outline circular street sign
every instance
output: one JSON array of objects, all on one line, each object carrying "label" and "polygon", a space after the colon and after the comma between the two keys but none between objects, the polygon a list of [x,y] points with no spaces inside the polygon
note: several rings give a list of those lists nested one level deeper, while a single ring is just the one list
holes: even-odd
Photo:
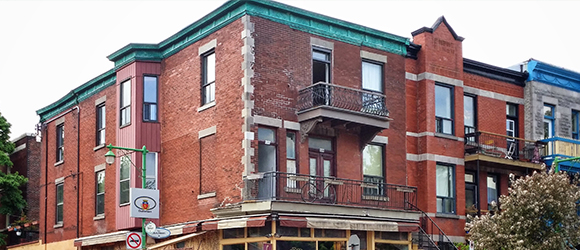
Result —
[{"label": "circular street sign", "polygon": [[126,245],[128,249],[140,249],[142,244],[141,235],[137,233],[133,232],[129,233],[128,232],[126,239]]},{"label": "circular street sign", "polygon": [[157,227],[156,226],[153,222],[149,222],[145,227],[145,231],[149,234],[151,234],[156,231]]}]

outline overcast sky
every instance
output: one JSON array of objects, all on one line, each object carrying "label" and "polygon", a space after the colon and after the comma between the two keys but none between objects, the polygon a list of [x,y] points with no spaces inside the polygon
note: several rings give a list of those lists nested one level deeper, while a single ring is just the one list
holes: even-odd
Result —
[{"label": "overcast sky", "polygon": [[[157,43],[167,38],[223,4],[225,0],[160,1],[13,1],[0,0],[0,111],[12,125],[12,139],[26,133],[34,133],[35,124],[40,121],[35,111],[53,103],[75,88],[113,67],[113,63],[105,57],[129,43]],[[447,1],[374,1],[318,0],[310,1],[284,0],[280,2],[405,37],[411,38],[411,32],[424,26],[429,27],[443,14],[457,34],[465,38],[463,45],[464,57],[502,67],[508,67],[531,58],[580,72],[577,25],[580,1]]]}]

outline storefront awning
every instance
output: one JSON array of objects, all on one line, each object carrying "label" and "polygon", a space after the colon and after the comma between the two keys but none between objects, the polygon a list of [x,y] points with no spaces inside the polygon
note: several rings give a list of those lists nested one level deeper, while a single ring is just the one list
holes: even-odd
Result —
[{"label": "storefront awning", "polygon": [[183,236],[169,240],[168,240],[152,246],[148,246],[147,248],[148,250],[153,249],[155,249],[170,245],[181,242],[194,237],[204,234],[206,232],[201,232],[197,233],[194,233]]},{"label": "storefront awning", "polygon": [[328,229],[357,230],[366,231],[400,232],[409,232],[416,231],[419,225],[412,223],[403,223],[384,221],[359,220],[335,218],[302,217],[286,216],[279,216],[280,226],[289,227],[309,228]]},{"label": "storefront awning", "polygon": [[209,230],[227,229],[234,228],[257,227],[261,227],[265,226],[265,222],[268,216],[257,216],[253,217],[240,218],[232,219],[228,219],[204,222],[202,225],[202,230],[206,231]]}]

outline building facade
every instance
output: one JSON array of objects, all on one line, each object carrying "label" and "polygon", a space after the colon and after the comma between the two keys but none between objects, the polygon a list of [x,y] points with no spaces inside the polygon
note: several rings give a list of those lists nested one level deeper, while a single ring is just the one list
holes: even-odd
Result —
[{"label": "building facade", "polygon": [[[124,249],[127,232],[140,231],[142,220],[129,217],[130,206],[129,188],[140,188],[142,158],[146,159],[146,188],[160,190],[160,218],[151,221],[170,231],[171,237],[164,239],[147,238],[148,249],[198,248],[203,249],[344,249],[357,238],[362,249],[414,249],[465,241],[464,225],[468,213],[485,213],[500,194],[507,193],[508,173],[524,175],[530,170],[539,169],[539,162],[527,153],[537,144],[520,138],[524,128],[524,74],[462,58],[462,40],[442,16],[431,28],[422,28],[412,33],[412,40],[275,2],[247,0],[229,2],[159,44],[129,44],[108,56],[115,67],[80,86],[52,104],[37,111],[41,118],[43,155],[40,185],[40,225],[42,243],[61,249]],[[131,148],[148,148],[147,155],[116,149],[117,160],[110,166],[104,163],[108,145]]]},{"label": "building facade", "polygon": [[35,246],[40,245],[39,241],[39,204],[40,200],[39,195],[39,190],[41,163],[40,165],[41,155],[41,148],[40,143],[36,138],[35,134],[26,133],[12,140],[15,145],[15,149],[10,155],[10,159],[13,164],[11,168],[4,169],[5,173],[17,173],[29,179],[25,186],[21,187],[22,195],[28,204],[21,215],[8,215],[0,221],[0,222],[6,229],[4,233],[7,234],[6,239],[7,245],[10,249],[17,249],[21,247]]},{"label": "building facade", "polygon": [[[526,138],[533,140],[540,140],[546,143],[546,148],[544,160],[549,167],[557,157],[563,159],[580,156],[579,128],[580,92],[580,74],[576,72],[559,67],[540,61],[534,59],[530,59],[522,64],[521,68],[529,73],[525,89],[526,103],[525,107],[526,117]],[[580,166],[571,162],[561,162],[561,169],[567,171],[576,173],[580,172]]]}]

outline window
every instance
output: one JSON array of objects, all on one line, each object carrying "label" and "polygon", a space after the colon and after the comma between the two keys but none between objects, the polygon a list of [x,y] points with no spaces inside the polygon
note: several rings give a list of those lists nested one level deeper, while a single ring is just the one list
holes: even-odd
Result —
[{"label": "window", "polygon": [[130,108],[131,102],[131,80],[124,81],[126,82],[121,83],[120,90],[121,91],[120,98],[120,116],[121,114],[120,121],[120,126],[124,126],[125,125],[130,124],[131,120],[131,106]]},{"label": "window", "polygon": [[56,162],[59,162],[64,160],[64,124],[61,124],[56,126]]},{"label": "window", "polygon": [[492,202],[495,202],[497,205],[498,199],[498,180],[497,176],[493,175],[488,175],[487,178],[487,192],[488,206],[488,210],[492,210]]},{"label": "window", "polygon": [[[506,135],[510,137],[518,137],[518,105],[516,104],[506,103]],[[506,144],[507,153],[506,154],[506,158],[511,159],[517,159],[519,155],[519,141],[513,138],[508,138]]]},{"label": "window", "polygon": [[331,83],[331,73],[330,75],[331,67],[331,52],[328,50],[317,48],[313,48],[312,55],[312,76],[313,84],[320,82]]},{"label": "window", "polygon": [[63,191],[64,183],[61,183],[56,185],[56,224],[62,224],[63,222],[63,205],[64,195]]},{"label": "window", "polygon": [[437,213],[455,213],[455,200],[454,196],[455,192],[454,181],[454,167],[450,165],[446,165],[438,163],[436,166],[436,176],[437,180],[436,184],[437,202]]},{"label": "window", "polygon": [[475,181],[475,174],[471,173],[465,173],[465,187],[466,189],[465,194],[466,198],[465,202],[467,213],[472,212],[477,209],[477,197],[477,184]]},{"label": "window", "polygon": [[384,147],[381,145],[369,144],[364,147],[363,153],[363,169],[364,181],[372,185],[376,185],[376,187],[369,187],[363,189],[363,195],[384,195],[383,182],[384,184]]},{"label": "window", "polygon": [[157,112],[157,104],[158,90],[157,77],[153,76],[144,76],[143,84],[144,82],[143,91],[144,89],[143,101],[143,121],[158,121]]},{"label": "window", "polygon": [[379,63],[372,62],[363,60],[362,63],[362,89],[366,90],[383,93],[383,65]]},{"label": "window", "polygon": [[97,215],[101,215],[105,213],[104,209],[105,207],[105,202],[104,198],[105,194],[105,172],[106,171],[102,170],[96,173],[96,205],[95,214]]},{"label": "window", "polygon": [[263,199],[272,198],[275,193],[275,180],[273,174],[277,169],[277,148],[276,131],[273,129],[261,127],[258,130],[258,173],[264,173],[264,177],[259,182],[258,198]]},{"label": "window", "polygon": [[203,56],[203,62],[202,69],[203,67],[202,84],[202,105],[215,101],[215,77],[216,73],[215,62],[215,52],[211,50],[211,52]]},{"label": "window", "polygon": [[[297,158],[296,153],[296,133],[294,132],[287,132],[286,135],[286,159],[287,157],[286,165],[288,176],[289,177],[293,174],[297,173],[296,158]],[[290,188],[298,188],[297,185],[297,181],[288,179],[287,183],[287,187]]]},{"label": "window", "polygon": [[453,97],[452,92],[453,88],[449,86],[436,84],[435,87],[435,102],[436,124],[436,133],[453,134],[454,129],[453,126]]},{"label": "window", "polygon": [[130,175],[131,161],[129,157],[130,156],[122,156],[121,158],[120,169],[120,205],[122,205],[126,204],[130,202],[129,192],[130,188]]},{"label": "window", "polygon": [[[383,64],[362,60],[362,88],[365,90],[379,93],[383,94]],[[362,93],[362,100],[363,112],[374,113],[383,111],[385,106],[385,101],[383,96],[375,94],[367,93]]]},{"label": "window", "polygon": [[543,121],[544,127],[543,125],[544,131],[544,139],[550,138],[554,136],[554,125],[555,117],[554,110],[556,108],[552,105],[548,104],[544,104],[543,111],[544,117]]},{"label": "window", "polygon": [[476,111],[475,96],[468,95],[464,95],[464,131],[465,135],[473,133],[477,132],[476,131]]},{"label": "window", "polygon": [[96,144],[97,146],[106,144],[105,143],[105,132],[106,120],[105,122],[106,116],[105,106],[103,102],[103,104],[98,105],[96,109],[97,116],[96,121]]},{"label": "window", "polygon": [[572,115],[571,119],[572,125],[572,138],[577,140],[580,139],[579,132],[580,129],[579,124],[580,126],[579,121],[580,115],[579,111],[575,110],[572,110]]},{"label": "window", "polygon": [[148,152],[146,156],[146,189],[153,189],[153,190],[157,189],[157,175],[158,157],[158,153],[156,152]]}]

